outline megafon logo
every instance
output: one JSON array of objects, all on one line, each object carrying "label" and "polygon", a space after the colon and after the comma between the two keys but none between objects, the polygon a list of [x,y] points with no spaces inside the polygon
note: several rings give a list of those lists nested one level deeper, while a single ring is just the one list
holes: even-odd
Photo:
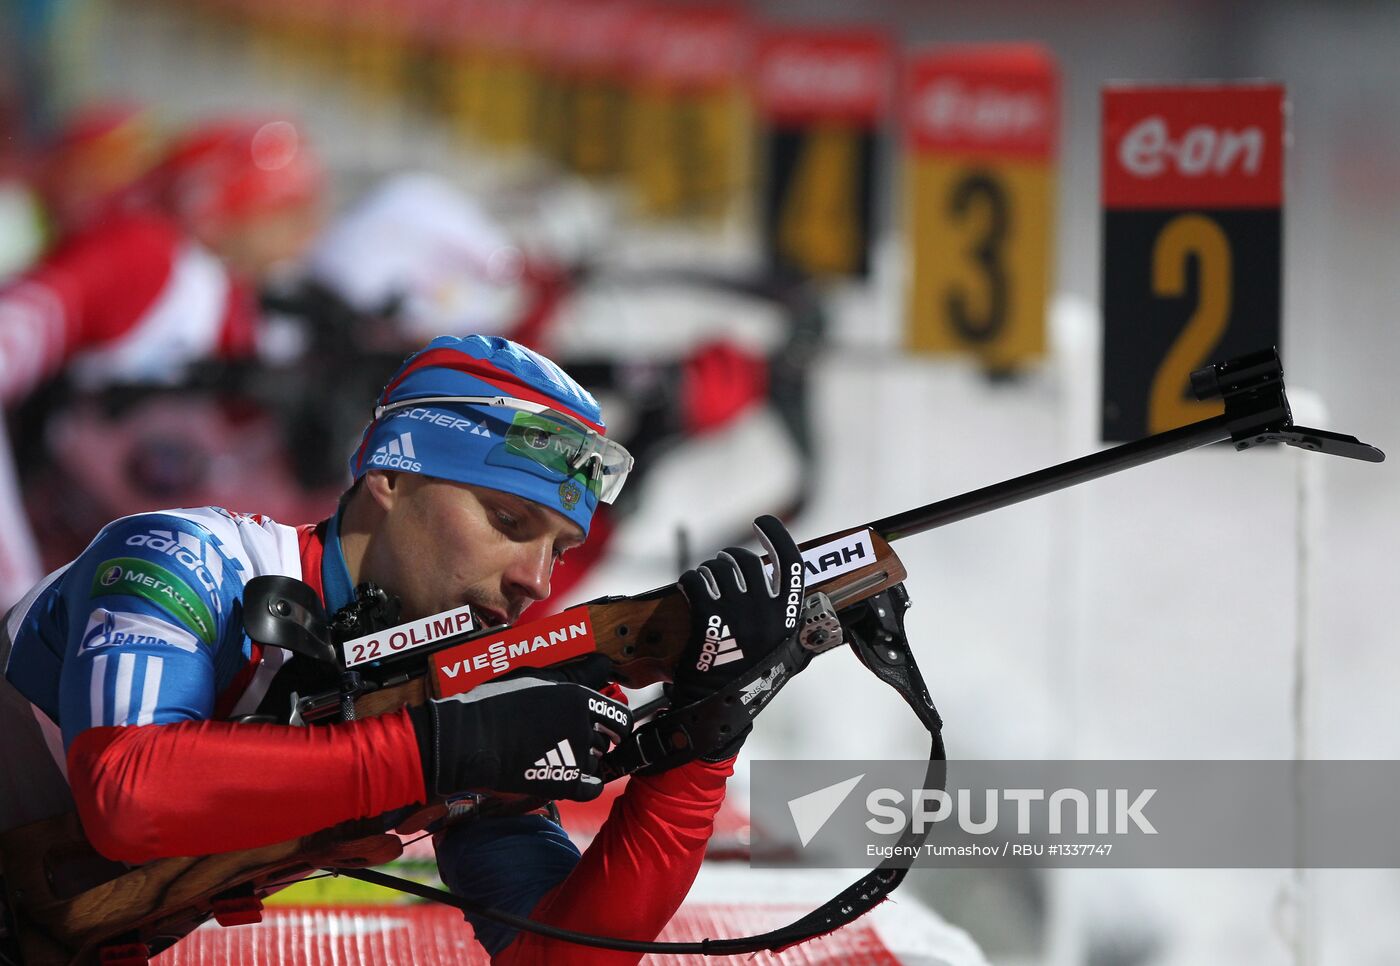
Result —
[{"label": "megafon logo", "polygon": [[1019,140],[1039,133],[1049,122],[1050,114],[1043,95],[1032,91],[1018,91],[992,85],[969,86],[957,78],[947,78],[932,84],[924,91],[915,110],[916,120],[933,136],[943,138],[963,137],[977,141]]},{"label": "megafon logo", "polygon": [[1218,128],[1203,124],[1190,127],[1178,138],[1173,138],[1166,119],[1158,114],[1144,118],[1134,125],[1120,141],[1116,153],[1121,166],[1134,176],[1145,179],[1154,178],[1172,169],[1179,175],[1189,178],[1228,175],[1236,166],[1243,175],[1256,175],[1262,167],[1265,143],[1264,133],[1260,127],[1253,126],[1238,130]]}]

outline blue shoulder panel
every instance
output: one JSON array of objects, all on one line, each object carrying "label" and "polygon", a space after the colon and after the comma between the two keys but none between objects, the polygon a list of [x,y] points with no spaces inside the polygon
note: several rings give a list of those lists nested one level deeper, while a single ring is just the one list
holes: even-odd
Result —
[{"label": "blue shoulder panel", "polygon": [[206,719],[212,714],[215,696],[247,658],[239,604],[243,580],[240,565],[223,552],[216,536],[194,522],[164,514],[145,514],[121,519],[108,526],[33,605],[18,632],[7,676],[17,688],[61,725],[66,746],[87,727],[143,724]]}]

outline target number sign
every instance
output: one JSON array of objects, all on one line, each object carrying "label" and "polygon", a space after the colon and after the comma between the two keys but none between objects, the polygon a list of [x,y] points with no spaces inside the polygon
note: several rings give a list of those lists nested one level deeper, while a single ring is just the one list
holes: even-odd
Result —
[{"label": "target number sign", "polygon": [[855,29],[772,29],[765,32],[757,44],[753,72],[763,158],[763,232],[768,261],[775,269],[800,275],[863,277],[868,274],[873,225],[876,141],[889,109],[892,81],[892,45],[883,34]]},{"label": "target number sign", "polygon": [[1168,430],[1221,413],[1220,401],[1197,402],[1190,390],[1189,373],[1207,364],[1278,344],[1280,324],[1282,186],[1285,90],[1273,84],[1211,85],[1166,87],[1114,86],[1104,91],[1102,152],[1104,349],[1103,354],[1102,436],[1105,441],[1125,441]]},{"label": "target number sign", "polygon": [[992,369],[1011,369],[1044,353],[1059,109],[1057,71],[1047,51],[1032,45],[977,45],[938,50],[915,57],[906,67],[902,102],[908,197],[905,207],[910,272],[906,343],[911,349],[932,352],[971,352]]}]

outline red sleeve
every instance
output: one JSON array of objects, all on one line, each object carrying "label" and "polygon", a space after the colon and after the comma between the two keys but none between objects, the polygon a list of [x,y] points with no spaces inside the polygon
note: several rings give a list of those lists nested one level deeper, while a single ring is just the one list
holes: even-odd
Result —
[{"label": "red sleeve", "polygon": [[[656,938],[683,902],[699,869],[735,760],[716,764],[695,761],[655,776],[633,776],[599,833],[567,879],[540,901],[531,918],[551,925],[603,935],[648,941]],[[629,966],[639,961],[641,954],[585,948],[523,933],[493,961],[510,966],[567,962],[589,966]]]},{"label": "red sleeve", "polygon": [[426,799],[420,756],[407,710],[333,726],[301,727],[198,721],[129,727],[98,727],[82,732],[70,746],[67,758],[70,782],[84,830],[99,852],[118,861],[140,863],[163,857],[200,855],[251,848],[289,840],[352,819],[377,815]]},{"label": "red sleeve", "polygon": [[180,240],[178,229],[166,219],[152,215],[129,214],[106,221],[58,246],[36,269],[0,290],[0,400],[7,402],[25,396],[37,383],[57,372],[78,351],[114,340],[133,328],[158,299],[168,280]]}]

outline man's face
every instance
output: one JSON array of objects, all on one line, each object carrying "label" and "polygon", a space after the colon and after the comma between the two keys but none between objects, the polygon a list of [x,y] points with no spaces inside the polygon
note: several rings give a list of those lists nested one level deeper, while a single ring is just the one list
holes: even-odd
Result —
[{"label": "man's face", "polygon": [[564,552],[583,543],[584,533],[574,522],[532,501],[495,490],[408,473],[390,473],[381,481],[378,496],[386,511],[368,546],[359,580],[372,580],[402,600],[402,620],[412,620],[466,604],[472,607],[478,626],[515,622],[530,604],[549,595],[552,568]]}]

